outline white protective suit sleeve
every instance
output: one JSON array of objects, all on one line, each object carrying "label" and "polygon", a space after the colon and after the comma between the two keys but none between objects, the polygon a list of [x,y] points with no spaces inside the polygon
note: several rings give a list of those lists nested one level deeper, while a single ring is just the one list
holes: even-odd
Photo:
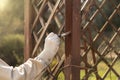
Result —
[{"label": "white protective suit sleeve", "polygon": [[51,33],[46,37],[45,42],[44,49],[38,56],[33,59],[32,58],[28,59],[25,63],[17,67],[14,67],[10,66],[4,62],[4,61],[0,59],[0,80],[39,80],[38,77],[40,77],[41,74],[43,69],[45,69],[50,63],[57,52],[58,50],[60,41],[58,36],[56,34],[52,33]]}]

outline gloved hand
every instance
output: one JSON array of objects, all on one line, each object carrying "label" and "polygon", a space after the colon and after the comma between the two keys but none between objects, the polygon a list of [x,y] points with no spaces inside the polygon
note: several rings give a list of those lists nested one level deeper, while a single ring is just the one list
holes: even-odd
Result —
[{"label": "gloved hand", "polygon": [[43,51],[38,55],[38,58],[42,59],[44,61],[48,64],[52,61],[53,58],[56,54],[59,48],[60,40],[60,39],[57,35],[52,32],[46,37]]},{"label": "gloved hand", "polygon": [[60,41],[59,37],[55,34],[52,32],[46,37],[44,46],[44,50],[50,53],[52,54],[50,55],[55,55],[57,52],[59,47]]}]

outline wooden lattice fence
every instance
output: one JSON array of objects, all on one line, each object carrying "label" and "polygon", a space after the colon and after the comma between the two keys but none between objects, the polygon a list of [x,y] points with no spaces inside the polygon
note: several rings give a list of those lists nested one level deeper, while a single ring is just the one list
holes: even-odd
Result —
[{"label": "wooden lattice fence", "polygon": [[[68,2],[74,3],[71,5],[65,5],[67,1],[63,0],[25,0],[25,41],[26,39],[25,46],[25,59],[27,59],[30,57],[35,57],[43,48],[44,39],[47,34],[52,31],[56,33],[57,34],[61,34],[65,32],[66,30],[66,26],[64,25],[69,25],[67,21],[67,24],[65,18],[67,14],[70,15],[69,13],[65,12],[66,8],[70,7],[71,9],[73,5],[73,11],[75,5],[75,1],[78,1],[80,6],[78,12],[80,16],[80,22],[78,19],[77,23],[79,23],[80,31],[80,45],[79,43],[80,47],[79,46],[80,52],[80,59],[76,59],[80,61],[79,65],[65,65],[63,64],[65,59],[67,55],[63,55],[65,54],[64,47],[65,37],[61,38],[61,42],[60,49],[57,56],[52,65],[50,65],[50,66],[46,72],[48,76],[43,78],[47,80],[51,80],[55,79],[62,74],[62,75],[66,74],[70,75],[70,71],[64,73],[64,70],[69,67],[73,67],[77,68],[80,72],[80,77],[81,78],[77,77],[77,80],[105,80],[109,79],[110,80],[114,80],[119,79],[120,75],[120,67],[119,69],[120,63],[119,64],[120,58],[120,0],[80,0],[82,1],[76,0],[68,0]],[[64,78],[69,80],[69,76],[65,76],[68,78]],[[74,22],[72,26],[74,27]],[[77,6],[79,4],[77,3],[76,3]],[[70,80],[74,80],[73,78]],[[71,34],[73,34],[72,31]],[[72,19],[74,18],[69,18]]]}]

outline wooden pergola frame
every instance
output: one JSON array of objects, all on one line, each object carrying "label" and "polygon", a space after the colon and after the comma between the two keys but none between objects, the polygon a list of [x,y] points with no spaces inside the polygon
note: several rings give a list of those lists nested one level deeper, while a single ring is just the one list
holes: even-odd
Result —
[{"label": "wooden pergola frame", "polygon": [[[65,58],[63,54],[61,59],[60,58],[54,67],[52,77],[50,76],[48,80],[52,80],[53,79],[53,75],[56,76],[58,71],[62,66],[62,70],[64,67],[64,71],[65,76],[65,80],[80,80],[81,76],[80,72],[83,70],[85,71],[85,75],[84,75],[83,79],[88,80],[91,76],[89,75],[94,74],[96,79],[99,80],[104,80],[111,71],[113,72],[118,79],[120,75],[113,67],[118,60],[120,60],[119,52],[115,50],[113,43],[119,38],[120,34],[119,35],[120,30],[119,26],[113,23],[112,19],[117,15],[120,16],[120,3],[116,4],[115,5],[115,1],[109,0],[109,4],[111,4],[114,8],[110,15],[108,16],[103,12],[104,6],[107,4],[108,0],[102,0],[98,5],[97,0],[83,0],[84,2],[82,3],[78,0],[50,0],[37,0],[40,2],[39,6],[36,5],[35,1],[38,1],[36,0],[25,0],[25,25],[24,30],[25,38],[25,42],[24,57],[25,61],[29,58],[35,56],[40,48],[41,41],[47,32],[48,27],[49,27],[53,20],[59,30],[58,34],[62,32],[62,33],[67,32],[71,32],[70,35],[66,36],[64,41],[65,43]],[[110,54],[109,53],[108,51],[110,47],[111,48],[116,56],[112,62],[111,64],[107,61],[105,56]],[[101,62],[103,62],[108,68],[105,72],[103,76],[100,75],[98,71],[98,67]],[[95,20],[98,15],[106,21],[98,28],[98,24],[97,26]],[[105,29],[109,29],[109,26],[113,31],[113,36],[112,34],[110,38],[104,34],[105,30]],[[45,11],[48,11],[47,15],[48,14],[49,14],[47,19],[46,21],[41,13],[45,13]],[[89,64],[88,57],[91,53],[92,57],[93,64]],[[40,30],[38,32],[36,31],[35,30],[38,24],[42,25],[41,26]],[[89,9],[93,6],[96,9],[89,16],[89,14],[92,10]],[[100,52],[98,49],[104,44],[106,44],[103,50],[102,48]],[[61,20],[60,16],[65,17],[63,18],[65,23],[65,24],[59,21]],[[65,13],[61,12],[65,9]],[[84,65],[82,66],[79,64],[83,63]],[[63,28],[65,28],[65,31],[63,31]],[[98,42],[100,42],[96,45],[94,45]],[[64,61],[64,65],[61,64],[63,64]]]}]

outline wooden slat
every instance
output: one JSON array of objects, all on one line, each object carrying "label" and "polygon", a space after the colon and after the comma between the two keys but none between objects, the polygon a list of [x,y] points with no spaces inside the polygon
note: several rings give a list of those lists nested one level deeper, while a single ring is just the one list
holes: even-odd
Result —
[{"label": "wooden slat", "polygon": [[[83,27],[84,31],[87,27],[89,27],[90,24],[99,12],[98,8],[91,17],[89,21],[90,22],[87,22],[85,26]],[[103,5],[105,5],[106,0],[103,0],[100,6],[101,9]]]},{"label": "wooden slat", "polygon": [[42,12],[45,7],[48,0],[44,0],[38,12],[38,14],[35,19],[32,26],[32,31],[36,25],[39,18],[42,13]]},{"label": "wooden slat", "polygon": [[[54,16],[54,18],[57,24],[58,28],[60,28],[61,24],[57,16]],[[51,12],[53,11],[52,7],[53,7],[49,1],[48,4],[48,5]]]}]

